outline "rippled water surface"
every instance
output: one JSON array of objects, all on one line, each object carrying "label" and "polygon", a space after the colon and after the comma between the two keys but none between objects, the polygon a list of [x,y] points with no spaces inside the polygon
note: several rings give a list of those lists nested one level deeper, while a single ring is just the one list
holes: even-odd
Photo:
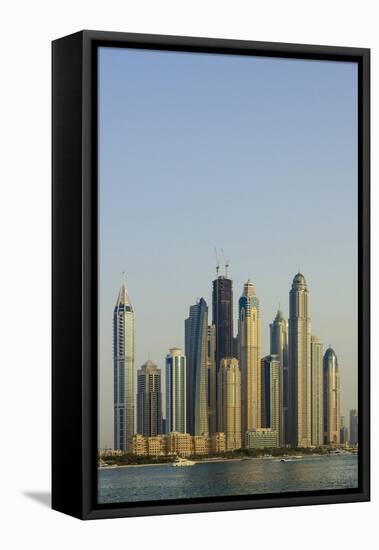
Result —
[{"label": "rippled water surface", "polygon": [[178,468],[168,465],[133,467],[125,467],[110,469],[98,469],[98,503],[135,502],[139,501],[175,499],[287,492],[291,491],[353,488],[358,486],[358,457],[353,455],[336,455],[330,456],[305,458],[284,463],[274,459],[256,459],[237,461],[228,461],[216,463],[198,463],[191,467]]}]

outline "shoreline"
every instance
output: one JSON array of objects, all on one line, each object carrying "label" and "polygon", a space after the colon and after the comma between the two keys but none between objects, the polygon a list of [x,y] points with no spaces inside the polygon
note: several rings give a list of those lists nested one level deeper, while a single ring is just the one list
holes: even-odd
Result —
[{"label": "shoreline", "polygon": [[[298,461],[309,458],[329,458],[332,456],[340,456],[342,455],[316,454],[302,455],[301,459],[289,456],[251,457],[224,458],[209,458],[198,460],[194,460],[195,464],[210,463],[240,462],[245,461],[262,461],[260,460],[280,461],[283,459],[290,459],[290,461]],[[105,470],[109,470],[123,468],[140,468],[147,467],[168,466],[172,466],[173,462],[163,462],[161,463],[130,464],[119,464],[97,467],[97,471]],[[358,456],[356,453],[346,453],[352,456]]]}]

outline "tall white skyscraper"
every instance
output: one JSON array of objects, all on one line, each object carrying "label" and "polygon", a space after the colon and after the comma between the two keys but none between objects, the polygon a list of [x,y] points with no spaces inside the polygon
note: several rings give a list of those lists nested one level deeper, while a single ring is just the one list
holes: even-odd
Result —
[{"label": "tall white skyscraper", "polygon": [[302,447],[311,447],[311,328],[309,294],[305,278],[301,273],[297,273],[294,278],[290,292],[289,309],[289,367],[290,389],[290,442],[293,446]]},{"label": "tall white skyscraper", "polygon": [[135,433],[135,403],[134,372],[135,338],[135,322],[133,309],[129,298],[125,278],[120,289],[113,316],[113,347],[114,369],[114,447],[123,451],[128,451],[128,439]]},{"label": "tall white skyscraper", "polygon": [[325,353],[323,361],[323,368],[324,380],[323,384],[324,396],[324,444],[339,444],[340,440],[340,377],[337,357],[333,349],[330,346]]},{"label": "tall white skyscraper", "polygon": [[279,309],[274,320],[270,325],[270,354],[278,356],[280,365],[279,384],[279,408],[280,412],[279,419],[279,434],[280,438],[279,445],[284,446],[290,443],[289,438],[290,429],[289,426],[289,386],[288,363],[288,323]]},{"label": "tall white skyscraper", "polygon": [[315,336],[311,336],[311,385],[312,383],[311,396],[312,424],[311,428],[312,432],[311,438],[312,440],[312,445],[317,446],[323,445],[324,438],[323,437],[323,346],[319,339]]},{"label": "tall white skyscraper", "polygon": [[166,358],[166,433],[174,432],[187,433],[187,387],[186,358],[180,348],[171,348]]},{"label": "tall white skyscraper", "polygon": [[280,398],[281,366],[279,355],[269,355],[262,358],[261,363],[262,379],[261,377],[262,397],[262,428],[269,428],[277,434],[276,445],[277,447],[280,443],[281,438],[280,407]]},{"label": "tall white skyscraper", "polygon": [[259,305],[259,301],[256,295],[253,283],[249,280],[244,286],[242,295],[239,300],[238,346],[239,365],[241,373],[241,415],[242,441],[245,442],[245,435],[246,431],[262,427],[261,426],[261,329]]}]

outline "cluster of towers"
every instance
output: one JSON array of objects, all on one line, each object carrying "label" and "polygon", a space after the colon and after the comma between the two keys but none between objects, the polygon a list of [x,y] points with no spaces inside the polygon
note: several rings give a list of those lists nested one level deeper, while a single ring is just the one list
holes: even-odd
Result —
[{"label": "cluster of towers", "polygon": [[233,279],[217,273],[212,290],[212,318],[211,323],[207,304],[203,297],[189,307],[189,314],[185,322],[185,350],[171,348],[165,361],[165,417],[163,421],[161,371],[152,361],[148,361],[137,371],[137,393],[134,381],[134,314],[125,283],[122,284],[114,311],[113,326],[114,385],[114,448],[127,451],[129,438],[136,433],[151,436],[174,432],[190,434],[194,436],[212,436],[218,433],[225,433],[226,449],[238,449],[256,440],[269,441],[271,446],[309,447],[323,445],[335,445],[340,443],[340,375],[336,354],[330,346],[323,354],[323,344],[311,332],[309,292],[305,278],[300,272],[295,275],[289,295],[289,318],[287,322],[280,309],[270,326],[270,354],[262,358],[260,304],[253,283],[249,280],[244,286],[238,305],[238,329],[235,337],[233,323]]}]

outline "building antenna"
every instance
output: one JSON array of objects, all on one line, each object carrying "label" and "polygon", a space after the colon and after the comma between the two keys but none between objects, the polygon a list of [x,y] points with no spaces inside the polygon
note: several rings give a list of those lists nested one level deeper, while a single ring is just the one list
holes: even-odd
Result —
[{"label": "building antenna", "polygon": [[221,248],[221,252],[225,267],[225,275],[227,279],[228,277],[228,269],[230,265],[229,259],[225,259],[223,248]]},{"label": "building antenna", "polygon": [[216,247],[214,249],[215,254],[216,266],[216,276],[218,277],[220,266],[220,264],[218,255]]}]

